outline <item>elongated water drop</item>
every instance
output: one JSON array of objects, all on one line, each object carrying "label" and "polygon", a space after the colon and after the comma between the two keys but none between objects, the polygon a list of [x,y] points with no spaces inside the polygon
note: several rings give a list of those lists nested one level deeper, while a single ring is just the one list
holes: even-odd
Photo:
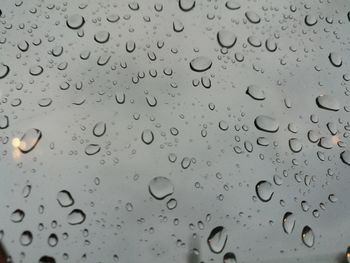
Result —
[{"label": "elongated water drop", "polygon": [[27,130],[20,140],[19,149],[22,153],[28,153],[33,150],[40,140],[42,136],[42,134],[40,130],[35,128]]},{"label": "elongated water drop", "polygon": [[222,252],[225,247],[227,241],[228,235],[227,231],[223,226],[219,226],[217,227],[216,227],[211,231],[207,241],[209,247],[212,252],[218,254]]}]

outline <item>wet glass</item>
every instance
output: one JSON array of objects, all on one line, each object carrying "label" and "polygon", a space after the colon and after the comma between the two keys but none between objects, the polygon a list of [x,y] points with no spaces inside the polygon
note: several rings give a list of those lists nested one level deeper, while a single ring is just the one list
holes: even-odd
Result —
[{"label": "wet glass", "polygon": [[98,262],[222,262],[226,263],[279,262],[350,262],[350,195],[350,149],[349,145],[350,127],[350,2],[343,0],[294,1],[280,0],[196,0],[92,1],[1,0],[0,9],[0,262]]}]

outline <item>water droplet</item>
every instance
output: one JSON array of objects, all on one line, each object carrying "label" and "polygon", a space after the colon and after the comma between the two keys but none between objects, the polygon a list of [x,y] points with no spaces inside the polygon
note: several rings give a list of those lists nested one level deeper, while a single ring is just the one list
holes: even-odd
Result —
[{"label": "water droplet", "polygon": [[257,196],[258,196],[261,201],[266,202],[270,201],[274,193],[273,191],[273,187],[271,183],[267,181],[263,180],[263,181],[258,182],[255,188]]},{"label": "water droplet", "polygon": [[101,122],[96,123],[94,127],[93,128],[93,135],[97,136],[95,137],[100,137],[104,135],[106,131],[106,123],[101,121]]},{"label": "water droplet", "polygon": [[230,252],[228,252],[224,255],[223,259],[223,263],[237,263],[236,257],[234,253]]},{"label": "water droplet", "polygon": [[305,226],[302,231],[302,240],[304,244],[308,247],[312,247],[314,244],[314,238],[315,240],[314,234],[312,230],[309,226]]},{"label": "water droplet", "polygon": [[85,213],[82,210],[78,209],[74,209],[68,214],[67,218],[67,222],[71,225],[75,225],[83,223],[85,221],[86,217]]},{"label": "water droplet", "polygon": [[6,129],[9,125],[9,119],[7,115],[0,115],[0,129]]},{"label": "water droplet", "polygon": [[332,65],[336,67],[340,67],[342,64],[342,60],[341,56],[337,53],[335,52],[331,52],[328,57]]},{"label": "water droplet", "polygon": [[39,65],[34,65],[36,66],[32,66],[29,70],[29,73],[34,76],[36,76],[40,75],[43,71],[43,67]]},{"label": "water droplet", "polygon": [[94,36],[94,40],[98,43],[102,44],[106,43],[109,39],[110,37],[110,33],[108,31],[100,30],[102,31],[98,31]]},{"label": "water droplet", "polygon": [[1,79],[5,78],[8,74],[10,70],[9,66],[6,65],[2,63],[0,63],[0,79]]},{"label": "water droplet", "polygon": [[316,24],[317,22],[317,18],[313,15],[306,15],[305,18],[305,24],[308,26],[312,26]]},{"label": "water droplet", "polygon": [[73,205],[74,204],[74,200],[70,193],[71,192],[69,192],[65,190],[61,190],[63,191],[58,192],[56,199],[61,206],[62,207],[68,207]]},{"label": "water droplet", "polygon": [[37,144],[40,140],[42,136],[41,130],[33,128],[25,132],[25,133],[20,140],[20,143],[18,147],[19,149],[22,153],[28,153],[34,149]]},{"label": "water droplet", "polygon": [[32,243],[33,239],[33,236],[31,232],[27,230],[27,231],[22,232],[21,237],[20,235],[20,240],[19,240],[21,245],[24,246],[28,246]]},{"label": "water droplet", "polygon": [[294,214],[291,212],[286,212],[283,217],[283,221],[282,223],[284,231],[287,234],[291,234],[294,228],[296,219],[295,218]]},{"label": "water droplet", "polygon": [[67,26],[72,29],[78,29],[82,27],[84,25],[85,21],[84,17],[78,14],[74,14],[69,16],[66,22]]},{"label": "water droplet", "polygon": [[39,263],[56,263],[56,261],[53,257],[47,256],[43,256],[39,259]]},{"label": "water droplet", "polygon": [[58,238],[56,234],[52,233],[48,238],[48,245],[51,247],[55,247],[58,243]]},{"label": "water droplet", "polygon": [[340,108],[339,102],[333,97],[329,95],[321,95],[316,98],[316,103],[318,107],[324,109],[334,111],[338,111]]},{"label": "water droplet", "polygon": [[233,0],[230,0],[225,3],[226,8],[230,9],[231,10],[238,10],[241,6],[240,4]]},{"label": "water droplet", "polygon": [[141,138],[144,143],[148,145],[152,143],[154,139],[154,135],[152,131],[148,129],[147,129],[143,131],[141,135]]},{"label": "water droplet", "polygon": [[342,160],[345,164],[350,165],[350,151],[346,150],[344,151],[340,154],[341,161]]},{"label": "water droplet", "polygon": [[254,99],[257,100],[264,100],[265,98],[265,94],[263,90],[255,85],[251,85],[247,87],[246,93]]},{"label": "water droplet", "polygon": [[173,30],[178,33],[183,31],[184,29],[184,24],[178,19],[176,19],[173,23]]},{"label": "water droplet", "polygon": [[265,43],[265,46],[268,51],[273,52],[277,50],[277,45],[276,41],[272,38],[268,38]]},{"label": "water droplet", "polygon": [[245,15],[249,22],[256,24],[260,22],[260,20],[261,20],[259,15],[256,13],[252,11],[247,11],[245,14]]},{"label": "water droplet", "polygon": [[236,35],[232,32],[227,30],[222,30],[217,33],[217,38],[218,42],[221,46],[226,48],[230,48],[234,46],[237,40],[237,39]]},{"label": "water droplet", "polygon": [[171,180],[165,177],[159,176],[158,177],[154,177],[149,183],[149,186],[148,186],[150,194],[155,198],[159,200],[161,200],[170,195],[174,192],[174,186],[171,181]]},{"label": "water droplet", "polygon": [[187,12],[193,9],[195,6],[196,1],[194,0],[179,0],[179,6],[181,10]]},{"label": "water droplet", "polygon": [[100,151],[101,147],[97,144],[91,144],[87,145],[85,149],[85,153],[90,156],[91,155],[97,154]]},{"label": "water droplet", "polygon": [[289,146],[292,151],[296,153],[300,152],[301,151],[303,146],[302,145],[302,144],[299,139],[295,138],[291,138],[289,141]]},{"label": "water droplet", "polygon": [[269,116],[261,115],[259,115],[255,120],[254,122],[257,129],[267,132],[277,132],[279,128],[279,125],[275,119]]},{"label": "water droplet", "polygon": [[226,244],[228,236],[227,230],[223,227],[221,226],[217,226],[219,227],[216,227],[211,231],[207,241],[209,247],[212,252],[218,254],[222,252]]},{"label": "water droplet", "polygon": [[50,98],[43,98],[38,101],[38,105],[41,107],[47,107],[51,105],[52,101],[52,99]]},{"label": "water droplet", "polygon": [[15,223],[19,223],[22,222],[23,218],[24,220],[25,214],[22,210],[18,209],[16,209],[16,210],[12,212],[11,217],[11,221]]},{"label": "water droplet", "polygon": [[207,57],[203,56],[199,56],[191,60],[190,65],[191,69],[196,72],[203,72],[211,68],[212,64],[212,61]]}]

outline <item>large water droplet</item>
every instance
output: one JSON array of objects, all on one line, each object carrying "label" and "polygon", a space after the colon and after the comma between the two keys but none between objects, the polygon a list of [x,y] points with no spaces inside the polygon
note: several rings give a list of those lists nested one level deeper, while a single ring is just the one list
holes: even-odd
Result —
[{"label": "large water droplet", "polygon": [[286,212],[283,217],[282,225],[283,227],[284,232],[288,234],[291,234],[294,228],[296,219],[295,218],[294,214],[291,212]]},{"label": "large water droplet", "polygon": [[332,65],[336,67],[340,67],[342,64],[342,59],[340,55],[336,52],[331,52],[328,57]]},{"label": "large water droplet", "polygon": [[0,115],[0,129],[4,129],[8,127],[9,125],[9,119],[7,115]]},{"label": "large water droplet", "polygon": [[199,56],[191,60],[190,65],[191,69],[194,71],[199,72],[203,72],[211,68],[212,65],[212,61],[207,57],[203,56]]},{"label": "large water droplet", "polygon": [[98,31],[94,36],[94,40],[98,43],[103,44],[105,43],[109,40],[110,34],[108,31],[101,30],[103,31]]},{"label": "large water droplet", "polygon": [[149,182],[149,186],[148,186],[150,194],[155,198],[159,200],[161,200],[170,195],[174,192],[174,186],[171,181],[171,180],[165,177],[160,176],[154,178]]},{"label": "large water droplet", "polygon": [[339,102],[333,97],[329,95],[321,95],[316,98],[316,103],[318,107],[323,109],[335,111],[338,111],[340,108]]},{"label": "large water droplet", "polygon": [[292,151],[296,153],[300,152],[301,151],[303,146],[300,140],[296,138],[291,138],[289,141],[289,146]]},{"label": "large water droplet", "polygon": [[222,47],[229,48],[233,47],[235,44],[237,40],[237,39],[236,35],[232,32],[227,30],[222,30],[217,33],[217,39],[219,43]]},{"label": "large water droplet", "polygon": [[241,6],[239,3],[234,0],[230,0],[225,3],[226,8],[230,9],[231,10],[238,10]]},{"label": "large water droplet", "polygon": [[340,155],[341,160],[345,163],[345,164],[350,165],[350,151],[348,150],[344,150],[346,151],[343,151]]},{"label": "large water droplet", "polygon": [[84,17],[78,14],[74,14],[69,16],[66,22],[67,26],[72,29],[78,29],[82,27],[84,25],[85,21]]},{"label": "large water droplet", "polygon": [[217,254],[222,252],[225,246],[228,236],[227,230],[223,227],[221,226],[217,226],[219,227],[215,227],[211,232],[207,240],[207,242],[211,251],[214,253],[218,253]]},{"label": "large water droplet", "polygon": [[308,247],[312,247],[314,245],[314,241],[315,237],[313,232],[311,228],[309,226],[305,226],[302,231],[302,240],[304,244]]},{"label": "large water droplet", "polygon": [[33,236],[31,232],[27,230],[27,231],[22,232],[21,237],[20,235],[20,240],[19,240],[21,245],[24,246],[28,246],[32,243],[33,239]]},{"label": "large water droplet", "polygon": [[256,189],[256,193],[260,200],[264,202],[266,202],[270,201],[274,193],[273,191],[273,187],[271,183],[267,181],[263,180],[263,181],[258,182],[255,188]]},{"label": "large water droplet", "polygon": [[141,135],[141,137],[142,141],[146,144],[150,144],[152,143],[154,139],[154,135],[152,131],[148,129],[147,129],[143,131]]},{"label": "large water droplet", "polygon": [[265,98],[265,94],[263,90],[257,86],[255,85],[251,85],[247,87],[246,93],[254,99],[257,100],[264,100]]},{"label": "large water droplet", "polygon": [[27,131],[25,133],[20,140],[19,149],[22,153],[28,153],[33,150],[39,141],[41,139],[42,135],[41,131],[38,129],[32,128],[34,129],[30,129]]},{"label": "large water droplet", "polygon": [[25,214],[21,209],[16,209],[16,210],[12,212],[11,217],[11,221],[15,223],[19,223],[22,222],[23,218],[24,220]]},{"label": "large water droplet", "polygon": [[273,118],[269,116],[261,115],[257,117],[256,118],[254,122],[256,127],[260,130],[267,132],[277,132],[279,128],[279,125],[277,121]]},{"label": "large water droplet", "polygon": [[234,253],[230,252],[228,252],[224,255],[223,259],[223,263],[237,263],[236,257]]},{"label": "large water droplet", "polygon": [[106,123],[101,121],[101,122],[96,123],[93,128],[93,133],[96,137],[100,137],[104,135],[106,131]]},{"label": "large water droplet", "polygon": [[179,6],[181,10],[187,12],[193,9],[195,6],[196,1],[194,0],[179,0]]},{"label": "large water droplet", "polygon": [[78,209],[74,209],[68,214],[67,218],[67,222],[71,225],[75,225],[80,224],[84,222],[86,217],[85,213],[82,210]]},{"label": "large water droplet", "polygon": [[59,192],[58,193],[56,198],[59,204],[63,207],[68,207],[73,205],[74,204],[74,200],[70,193],[71,192],[65,191],[67,190],[63,190]]},{"label": "large water droplet", "polygon": [[8,74],[10,70],[9,66],[6,65],[2,63],[0,63],[0,79],[1,79],[5,78]]},{"label": "large water droplet", "polygon": [[100,151],[101,147],[97,144],[91,144],[87,145],[85,149],[85,153],[88,155],[92,155],[96,154]]},{"label": "large water droplet", "polygon": [[249,22],[250,21],[252,23],[256,24],[260,22],[260,18],[258,14],[252,11],[247,11],[245,14],[245,15]]}]

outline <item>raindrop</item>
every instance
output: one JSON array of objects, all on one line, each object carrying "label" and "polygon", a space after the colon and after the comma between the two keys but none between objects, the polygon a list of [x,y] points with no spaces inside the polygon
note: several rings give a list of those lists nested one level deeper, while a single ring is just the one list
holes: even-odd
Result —
[{"label": "raindrop", "polygon": [[40,140],[42,136],[41,130],[33,128],[25,132],[25,133],[20,140],[20,143],[18,147],[19,149],[22,153],[28,153],[34,149],[37,144]]},{"label": "raindrop", "polygon": [[227,231],[224,227],[220,226],[216,227],[211,231],[207,240],[208,245],[210,249],[213,253],[219,254],[220,253],[224,250],[226,242],[227,242],[228,235]]},{"label": "raindrop", "polygon": [[56,199],[61,206],[62,207],[68,207],[73,205],[74,204],[74,200],[70,193],[71,192],[65,191],[67,190],[63,190],[59,192],[58,191]]},{"label": "raindrop", "polygon": [[292,151],[296,153],[300,152],[302,149],[302,145],[299,139],[295,138],[291,138],[289,141],[289,146]]},{"label": "raindrop", "polygon": [[350,151],[346,150],[344,151],[340,154],[341,161],[342,160],[345,164],[350,165]]},{"label": "raindrop", "polygon": [[155,177],[150,181],[148,186],[150,194],[155,198],[159,200],[161,200],[170,195],[174,192],[174,186],[171,181],[171,180],[166,177],[158,176],[159,177]]},{"label": "raindrop", "polygon": [[106,131],[106,123],[101,121],[101,122],[96,123],[94,127],[93,128],[93,135],[97,137],[100,137],[104,135]]},{"label": "raindrop", "polygon": [[179,6],[181,10],[187,12],[193,9],[195,6],[196,1],[194,0],[179,0]]},{"label": "raindrop", "polygon": [[274,194],[272,185],[270,182],[266,181],[263,180],[263,181],[258,182],[255,188],[257,195],[261,201],[266,202],[270,201],[273,195]]},{"label": "raindrop", "polygon": [[22,232],[22,233],[20,237],[20,241],[19,239],[21,245],[24,246],[28,246],[32,243],[33,239],[33,236],[31,232],[29,231],[26,231]]},{"label": "raindrop", "polygon": [[22,210],[18,209],[16,209],[16,210],[12,212],[11,217],[12,218],[10,218],[12,222],[17,223],[18,223],[22,222],[23,218],[24,220],[25,214]]},{"label": "raindrop", "polygon": [[144,143],[148,145],[152,143],[154,139],[154,135],[152,131],[148,129],[147,129],[143,131],[141,135],[141,138]]},{"label": "raindrop", "polygon": [[225,3],[226,8],[230,9],[231,10],[238,10],[241,6],[239,3],[233,0],[230,0]]},{"label": "raindrop", "polygon": [[259,115],[255,120],[254,123],[257,128],[258,129],[267,132],[272,132],[270,133],[277,132],[279,128],[279,125],[275,119],[271,117],[263,115]]},{"label": "raindrop", "polygon": [[67,218],[67,222],[71,225],[75,225],[80,224],[84,222],[86,217],[85,213],[82,210],[78,209],[74,209],[68,214]]},{"label": "raindrop", "polygon": [[191,60],[190,65],[191,69],[196,72],[203,72],[211,68],[212,64],[212,61],[207,57],[203,56],[199,56]]},{"label": "raindrop", "polygon": [[9,125],[9,119],[7,115],[0,115],[0,129],[6,129]]},{"label": "raindrop", "polygon": [[217,38],[218,42],[221,46],[226,48],[230,48],[234,46],[237,40],[237,39],[236,35],[232,32],[227,30],[222,30],[217,33]]},{"label": "raindrop", "polygon": [[304,244],[308,247],[312,247],[314,244],[314,238],[315,240],[314,234],[312,230],[309,226],[305,226],[302,231],[302,240]]},{"label": "raindrop", "polygon": [[295,218],[294,214],[291,212],[286,212],[283,217],[282,226],[283,224],[283,229],[286,234],[291,234],[294,228],[296,219]]},{"label": "raindrop", "polygon": [[0,79],[1,79],[5,78],[8,74],[10,70],[9,66],[6,65],[2,63],[0,63]]},{"label": "raindrop", "polygon": [[236,257],[234,253],[230,252],[228,252],[224,255],[223,259],[223,263],[237,263]]},{"label": "raindrop", "polygon": [[103,31],[98,31],[94,36],[94,40],[98,43],[102,44],[106,43],[109,39],[110,37],[110,33],[107,31],[101,30]]},{"label": "raindrop", "polygon": [[336,67],[340,67],[342,64],[342,60],[341,56],[337,53],[335,52],[331,52],[328,57],[332,65]]},{"label": "raindrop", "polygon": [[251,85],[247,87],[246,94],[247,94],[251,97],[256,100],[264,100],[265,98],[265,94],[263,90],[255,85]]},{"label": "raindrop", "polygon": [[91,155],[97,154],[100,151],[101,147],[97,144],[91,144],[87,145],[85,149],[85,153],[90,156]]},{"label": "raindrop", "polygon": [[74,14],[69,16],[66,22],[67,26],[72,29],[77,29],[81,28],[84,24],[85,22],[84,17],[78,14]]},{"label": "raindrop", "polygon": [[259,23],[261,19],[260,18],[258,14],[252,11],[247,11],[245,14],[245,15],[249,22],[256,24]]},{"label": "raindrop", "polygon": [[321,95],[316,98],[316,103],[318,107],[324,109],[334,111],[338,111],[340,108],[339,102],[333,97],[329,95]]}]

